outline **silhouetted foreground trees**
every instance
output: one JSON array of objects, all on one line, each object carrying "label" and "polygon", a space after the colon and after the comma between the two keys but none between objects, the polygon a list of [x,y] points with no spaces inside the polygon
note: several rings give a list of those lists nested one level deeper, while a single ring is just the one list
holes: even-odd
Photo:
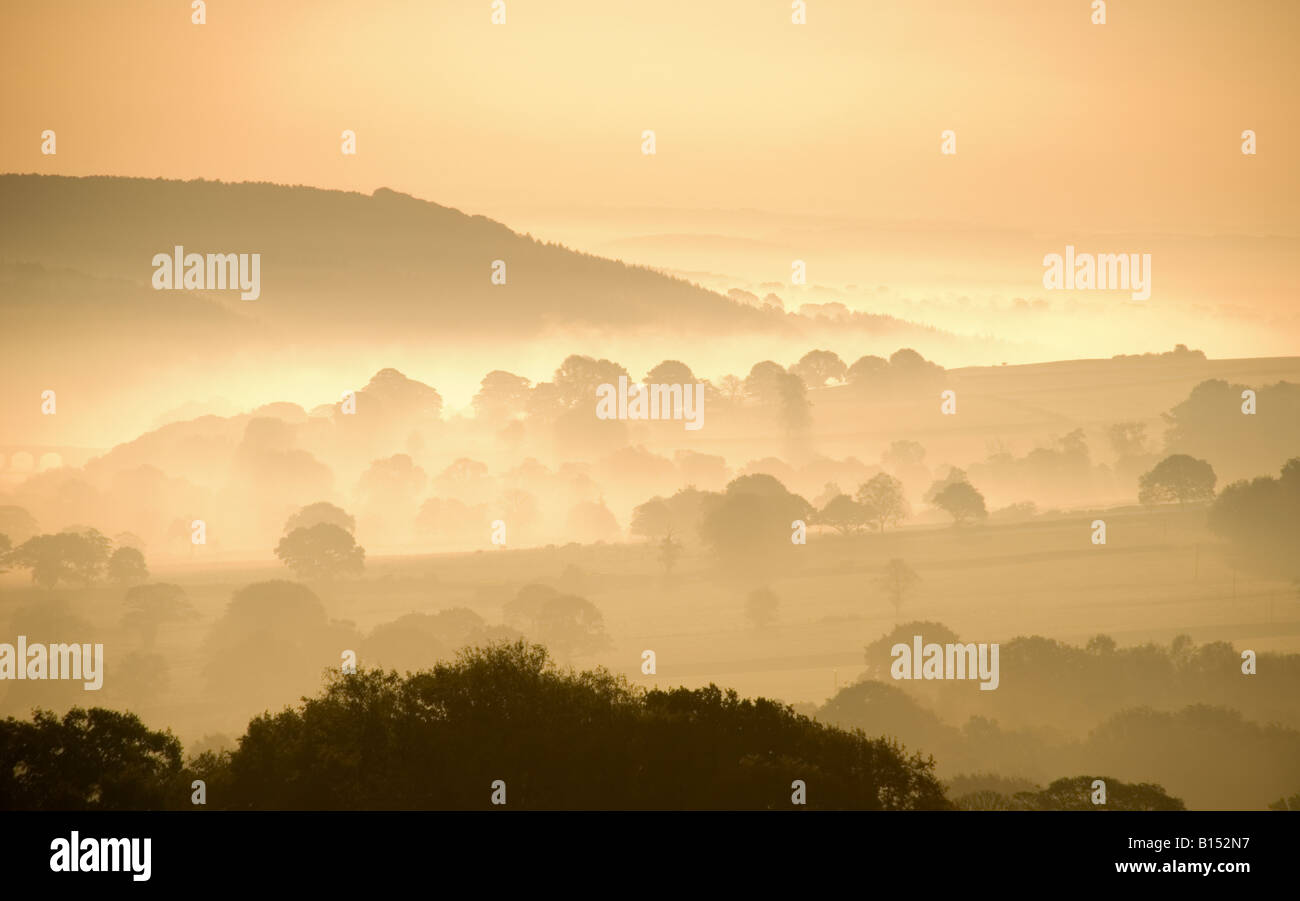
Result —
[{"label": "silhouetted foreground trees", "polygon": [[36,711],[31,722],[8,718],[0,723],[0,810],[61,810],[158,809],[180,806],[178,801],[188,801],[188,783],[184,781],[181,743],[168,732],[151,732],[134,714],[96,708],[88,710],[72,709],[61,718],[48,711]]},{"label": "silhouetted foreground trees", "polygon": [[493,781],[505,781],[508,809],[623,808],[789,808],[792,780],[807,782],[809,806],[872,809],[944,808],[949,806],[927,760],[905,754],[894,744],[819,725],[772,701],[743,699],[717,688],[643,692],[604,671],[578,672],[558,670],[542,647],[518,642],[462,651],[456,661],[403,677],[378,671],[332,677],[323,694],[295,709],[256,718],[229,761],[210,758],[209,803],[241,808],[399,808],[478,809],[490,807]]},{"label": "silhouetted foreground trees", "polygon": [[715,687],[646,692],[602,670],[582,672],[558,669],[543,647],[519,642],[463,650],[455,661],[402,677],[392,672],[362,670],[354,675],[332,674],[322,694],[291,709],[253,719],[235,752],[201,754],[183,768],[179,745],[169,733],[150,732],[131,714],[74,710],[61,722],[51,713],[38,713],[35,724],[10,719],[0,724],[0,808],[190,808],[190,781],[206,780],[208,809],[490,809],[494,780],[505,781],[507,809],[791,809],[792,781],[805,781],[809,808],[951,809],[929,760],[885,740],[821,725],[774,701],[744,699]]},{"label": "silhouetted foreground trees", "polygon": [[[1044,790],[1018,792],[1009,795],[986,789],[972,792],[958,797],[955,802],[959,808],[973,810],[1185,810],[1185,805],[1180,799],[1169,796],[1161,786],[1149,783],[1130,784],[1106,777],[1080,776],[1055,780]],[[1097,779],[1105,783],[1105,803],[1094,802],[1094,798],[1099,798],[1094,783]]]}]

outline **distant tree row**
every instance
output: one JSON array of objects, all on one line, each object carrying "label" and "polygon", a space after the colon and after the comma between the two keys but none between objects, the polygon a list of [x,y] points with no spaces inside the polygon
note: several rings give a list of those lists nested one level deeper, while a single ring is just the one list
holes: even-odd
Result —
[{"label": "distant tree row", "polygon": [[[650,384],[672,384],[705,383],[708,399],[726,406],[752,404],[786,408],[786,414],[797,422],[808,404],[804,396],[805,389],[825,387],[828,383],[842,383],[862,387],[892,385],[930,384],[945,371],[910,348],[897,350],[890,358],[863,356],[850,366],[829,350],[812,350],[788,367],[771,360],[756,362],[746,376],[726,375],[715,384],[693,372],[690,366],[678,360],[665,360],[651,368],[640,381]],[[499,369],[486,374],[472,402],[476,416],[490,422],[500,423],[525,418],[552,420],[568,410],[594,402],[596,387],[603,383],[617,384],[620,376],[635,381],[627,369],[614,361],[576,354],[568,356],[554,373],[550,381],[534,384],[527,378]]]},{"label": "distant tree row", "polygon": [[148,581],[148,572],[145,559],[141,550],[130,546],[112,547],[112,541],[94,528],[72,527],[60,533],[35,535],[14,548],[6,535],[0,534],[0,573],[11,567],[29,570],[34,584],[49,589],[62,584],[87,586],[106,579],[116,584],[131,585]]}]

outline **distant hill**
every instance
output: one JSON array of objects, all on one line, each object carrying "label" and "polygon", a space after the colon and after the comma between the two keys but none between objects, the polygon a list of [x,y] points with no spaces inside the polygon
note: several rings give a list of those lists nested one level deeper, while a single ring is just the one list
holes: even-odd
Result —
[{"label": "distant hill", "polygon": [[[124,327],[155,318],[149,307],[165,304],[198,315],[195,293],[154,292],[150,288],[153,256],[181,244],[188,253],[261,253],[261,298],[241,303],[237,292],[198,293],[235,314],[300,337],[322,337],[344,331],[352,338],[406,336],[412,329],[500,336],[530,334],[545,326],[586,327],[652,325],[672,330],[723,328],[758,332],[783,328],[783,321],[686,282],[647,269],[585,254],[515,233],[501,223],[381,188],[370,195],[273,184],[102,177],[0,175],[0,262],[29,264],[142,287],[154,302],[117,303],[128,290],[121,285],[39,297],[43,312],[79,314],[86,301],[113,302],[114,320]],[[491,278],[494,260],[505,261],[506,284],[494,284]],[[6,294],[6,303],[24,299]]]},{"label": "distant hill", "polygon": [[[870,312],[825,319],[754,307],[661,271],[586,254],[517,233],[501,223],[381,188],[370,194],[274,184],[0,174],[0,375],[0,442],[90,446],[125,440],[168,411],[206,396],[241,397],[241,406],[272,399],[289,385],[318,402],[335,398],[358,379],[394,362],[466,400],[482,375],[495,368],[521,368],[538,380],[570,352],[647,357],[634,363],[644,369],[667,356],[708,350],[715,376],[775,353],[783,358],[836,338],[862,347],[853,355],[908,345],[936,350],[987,343]],[[242,301],[239,290],[154,290],[154,255],[172,253],[178,244],[189,254],[260,254],[260,297]],[[58,417],[42,415],[40,398],[46,389],[58,391]],[[505,284],[493,283],[494,260],[505,264]]]}]

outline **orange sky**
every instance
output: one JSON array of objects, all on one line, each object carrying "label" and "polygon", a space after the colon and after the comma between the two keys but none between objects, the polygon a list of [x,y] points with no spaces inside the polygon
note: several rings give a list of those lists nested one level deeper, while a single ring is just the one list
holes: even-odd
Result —
[{"label": "orange sky", "polygon": [[[0,171],[262,180],[362,190],[385,186],[510,222],[511,210],[644,207],[752,209],[884,220],[916,219],[1031,228],[1300,235],[1296,105],[1300,2],[1111,2],[1106,26],[1091,25],[1087,0],[809,1],[807,26],[793,26],[787,0],[507,0],[508,24],[494,27],[488,0],[431,3],[426,0],[209,0],[207,25],[191,25],[188,0],[93,3],[63,0],[5,1],[0,30],[0,76],[5,84]],[[358,132],[358,157],[341,156],[339,135],[346,127]],[[1259,133],[1259,155],[1242,156],[1239,135],[1247,127]],[[958,156],[939,154],[939,134],[949,127],[958,133]],[[58,156],[40,155],[40,133],[50,127],[58,133]],[[640,134],[656,129],[658,156],[640,154]]]}]

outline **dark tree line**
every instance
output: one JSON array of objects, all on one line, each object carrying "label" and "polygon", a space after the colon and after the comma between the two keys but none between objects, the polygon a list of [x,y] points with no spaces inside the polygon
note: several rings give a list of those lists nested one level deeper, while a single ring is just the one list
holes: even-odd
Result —
[{"label": "dark tree line", "polygon": [[715,687],[645,692],[602,670],[579,672],[558,669],[542,647],[521,642],[464,650],[456,661],[404,676],[376,670],[332,675],[322,693],[291,709],[254,718],[234,752],[205,753],[183,764],[179,742],[169,734],[149,731],[135,716],[97,709],[0,722],[0,809],[190,808],[192,780],[205,780],[209,809],[481,809],[491,807],[492,782],[504,781],[507,809],[791,809],[792,782],[805,781],[808,807],[868,809],[950,809],[931,761],[887,741],[819,724],[774,701],[744,699]]}]

